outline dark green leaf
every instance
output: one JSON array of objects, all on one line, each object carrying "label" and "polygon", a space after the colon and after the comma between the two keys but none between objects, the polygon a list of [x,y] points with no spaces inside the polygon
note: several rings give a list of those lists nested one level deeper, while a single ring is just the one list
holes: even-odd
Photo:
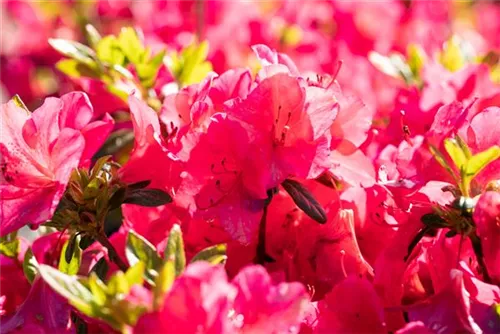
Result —
[{"label": "dark green leaf", "polygon": [[127,190],[123,186],[115,191],[109,200],[109,210],[113,210],[121,206],[122,203],[124,202]]},{"label": "dark green leaf", "polygon": [[95,157],[101,157],[107,155],[111,155],[117,153],[128,145],[133,143],[134,139],[134,133],[129,130],[119,130],[112,133],[103,145],[96,154]]},{"label": "dark green leaf", "polygon": [[424,214],[421,218],[421,222],[425,225],[431,227],[444,227],[448,225],[446,221],[436,213],[427,213],[429,214]]},{"label": "dark green leaf", "polygon": [[105,258],[103,257],[101,257],[93,267],[91,270],[91,272],[95,272],[98,278],[99,277],[103,282],[106,278],[106,276],[109,269],[109,266]]},{"label": "dark green leaf", "polygon": [[167,193],[159,189],[135,189],[129,191],[123,203],[134,204],[149,207],[154,207],[163,205],[172,202],[172,197]]},{"label": "dark green leaf", "polygon": [[86,236],[81,237],[79,244],[80,248],[83,250],[85,250],[87,248],[95,241],[93,237],[89,235],[84,235]]},{"label": "dark green leaf", "polygon": [[145,181],[140,181],[135,183],[129,184],[127,185],[128,189],[135,190],[146,188],[151,182],[151,180],[143,180]]},{"label": "dark green leaf", "polygon": [[456,236],[458,234],[457,231],[453,230],[449,230],[445,235],[445,237],[450,238]]},{"label": "dark green leaf", "polygon": [[170,231],[166,247],[164,253],[164,259],[168,261],[173,260],[174,261],[175,271],[177,276],[181,274],[186,266],[186,262],[182,232],[180,226],[175,223]]},{"label": "dark green leaf", "polygon": [[297,206],[305,213],[310,217],[319,223],[323,224],[327,222],[327,216],[321,205],[317,201],[309,191],[308,189],[298,182],[294,180],[288,179],[281,183],[283,187],[291,197]]}]

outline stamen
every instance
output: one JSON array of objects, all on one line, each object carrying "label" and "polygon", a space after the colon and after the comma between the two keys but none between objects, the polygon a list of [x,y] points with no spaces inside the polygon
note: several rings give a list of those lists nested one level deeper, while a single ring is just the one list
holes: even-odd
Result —
[{"label": "stamen", "polygon": [[341,263],[341,269],[345,279],[346,277],[347,279],[347,274],[345,266],[345,258],[346,252],[343,250],[340,251],[341,257],[340,259]]}]

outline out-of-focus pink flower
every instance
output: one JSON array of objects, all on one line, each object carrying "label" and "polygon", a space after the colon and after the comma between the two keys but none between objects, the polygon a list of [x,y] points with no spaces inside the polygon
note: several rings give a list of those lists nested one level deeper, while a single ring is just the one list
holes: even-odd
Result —
[{"label": "out-of-focus pink flower", "polygon": [[162,308],[158,311],[146,314],[141,317],[133,331],[137,333],[152,331],[166,333],[238,333],[285,332],[292,328],[298,328],[304,316],[304,312],[307,302],[307,294],[303,286],[299,283],[272,283],[269,275],[263,267],[257,266],[251,266],[244,268],[230,283],[222,266],[213,266],[205,262],[198,262],[189,265],[186,270],[174,283],[171,289],[165,297]]},{"label": "out-of-focus pink flower", "polygon": [[108,135],[112,127],[112,119],[107,115],[102,121],[92,122],[93,109],[84,93],[69,93],[60,98],[47,98],[44,104],[31,114],[11,101],[1,106],[1,127],[2,137],[0,142],[1,164],[0,194],[2,198],[1,207],[1,236],[11,232],[27,224],[39,225],[51,217],[64,191],[72,170],[77,167],[86,164]]}]

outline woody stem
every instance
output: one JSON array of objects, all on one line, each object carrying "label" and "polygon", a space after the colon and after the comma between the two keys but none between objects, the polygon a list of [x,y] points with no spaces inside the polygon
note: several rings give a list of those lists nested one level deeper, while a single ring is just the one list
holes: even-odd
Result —
[{"label": "woody stem", "polygon": [[121,259],[116,250],[104,233],[101,233],[96,235],[96,240],[103,246],[107,249],[108,253],[109,259],[117,265],[120,270],[124,272],[127,271],[127,270],[129,266]]}]

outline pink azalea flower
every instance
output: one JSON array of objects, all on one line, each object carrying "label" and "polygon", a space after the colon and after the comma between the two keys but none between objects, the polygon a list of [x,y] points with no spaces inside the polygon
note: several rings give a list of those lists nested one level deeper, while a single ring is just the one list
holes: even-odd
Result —
[{"label": "pink azalea flower", "polygon": [[26,298],[30,290],[30,285],[24,276],[23,268],[22,266],[25,253],[28,247],[28,243],[24,238],[19,238],[20,244],[19,252],[17,258],[10,258],[4,255],[0,255],[0,269],[1,273],[0,278],[0,282],[1,290],[0,295],[2,299],[1,312],[2,310],[2,323],[4,319],[3,316],[8,316],[14,313],[17,308]]},{"label": "pink azalea flower", "polygon": [[167,149],[166,144],[163,138],[157,113],[150,108],[142,101],[133,96],[129,96],[129,102],[135,138],[134,148],[128,161],[120,170],[121,180],[128,183],[138,182],[148,180],[152,181],[148,187],[162,189],[170,193],[179,185],[180,165],[178,158]]},{"label": "pink azalea flower", "polygon": [[298,283],[284,283],[274,284],[264,268],[257,266],[245,267],[230,283],[222,266],[213,266],[205,262],[196,262],[188,266],[185,271],[174,283],[171,289],[165,297],[162,308],[157,311],[142,315],[133,331],[140,334],[149,331],[165,333],[237,333],[284,332],[294,327],[298,328],[304,316],[304,312],[307,302],[307,294],[303,286]]},{"label": "pink azalea flower", "polygon": [[500,242],[500,193],[489,191],[481,195],[474,211],[474,222],[476,223],[478,236],[480,237],[485,261],[489,274],[496,283],[500,283],[500,250],[499,246]]},{"label": "pink azalea flower", "polygon": [[[71,325],[70,316],[71,308],[67,301],[55,292],[38,276],[36,276],[23,302],[16,305],[18,306],[14,313],[8,314],[2,321],[2,331],[9,332],[19,330],[25,333],[69,333]],[[40,264],[45,264],[57,267],[61,250],[68,236],[62,236],[57,232],[37,238],[31,246],[36,261]],[[16,287],[12,289],[17,290],[20,286],[29,284],[20,267],[21,275],[15,282]],[[2,279],[2,290],[5,288]],[[4,269],[2,265],[2,278]],[[18,264],[22,266],[22,261]]]},{"label": "pink azalea flower", "polygon": [[293,327],[297,328],[304,316],[304,311],[308,298],[307,293],[303,285],[297,282],[273,284],[269,275],[263,267],[259,266],[252,266],[244,268],[233,280],[232,284],[236,287],[237,291],[232,307],[230,315],[233,325],[239,333],[287,332]]},{"label": "pink azalea flower", "polygon": [[86,164],[105,139],[112,128],[112,119],[107,116],[102,121],[92,122],[93,109],[84,93],[69,93],[60,98],[47,98],[44,104],[31,114],[11,101],[1,106],[1,129],[2,135],[0,146],[2,156],[1,165],[0,193],[2,198],[1,207],[1,236],[28,224],[38,225],[51,218],[62,195],[73,169]]},{"label": "pink azalea flower", "polygon": [[319,312],[318,325],[318,333],[329,333],[333,332],[344,333],[387,333],[382,304],[373,286],[368,280],[354,276],[350,276],[334,287],[331,293],[327,294],[323,300],[318,303]]},{"label": "pink azalea flower", "polygon": [[306,178],[313,178],[319,176],[329,166],[328,151],[330,139],[327,132],[336,116],[338,107],[334,97],[325,90],[318,87],[302,87],[298,79],[284,73],[280,73],[267,78],[260,82],[247,98],[228,105],[228,114],[241,122],[250,135],[252,147],[247,168],[253,172],[244,174],[244,184],[256,198],[265,198],[267,190],[275,187],[287,178],[292,176]]}]

